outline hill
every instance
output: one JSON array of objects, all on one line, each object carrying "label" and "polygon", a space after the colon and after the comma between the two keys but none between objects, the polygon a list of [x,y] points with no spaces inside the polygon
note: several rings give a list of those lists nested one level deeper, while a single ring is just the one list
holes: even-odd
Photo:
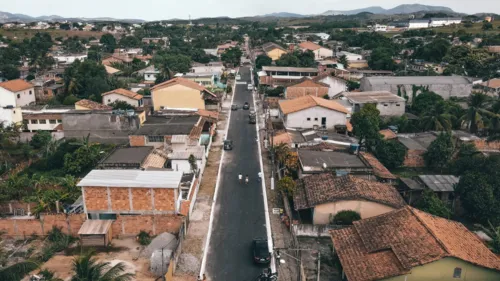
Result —
[{"label": "hill", "polygon": [[385,9],[379,6],[375,6],[359,9],[343,11],[329,10],[319,15],[329,16],[330,15],[352,15],[364,12],[368,12],[374,14],[386,14],[390,15],[399,14],[407,14],[420,12],[424,11],[425,12],[435,12],[437,11],[453,13],[455,12],[450,8],[441,6],[434,6],[415,4],[405,4],[397,6],[391,9]]}]

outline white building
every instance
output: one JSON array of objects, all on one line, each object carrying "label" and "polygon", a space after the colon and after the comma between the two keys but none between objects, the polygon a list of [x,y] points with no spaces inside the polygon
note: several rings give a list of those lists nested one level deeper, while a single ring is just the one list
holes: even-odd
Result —
[{"label": "white building", "polygon": [[143,96],[140,94],[121,88],[120,88],[101,94],[102,98],[102,103],[106,105],[108,105],[117,101],[120,101],[125,102],[130,105],[134,107],[138,107],[142,106],[143,102]]},{"label": "white building", "polygon": [[144,71],[144,80],[150,82],[155,82],[158,74],[160,74],[160,71],[154,68],[154,65],[153,68],[148,70]]},{"label": "white building", "polygon": [[321,38],[322,41],[326,41],[329,40],[330,36],[329,34],[325,33],[316,33],[313,35],[315,35]]},{"label": "white building", "polygon": [[62,131],[62,117],[63,113],[67,112],[73,109],[73,107],[51,108],[48,106],[44,106],[40,108],[27,107],[22,109],[22,120],[26,127],[29,132],[35,132],[40,130],[45,131]]},{"label": "white building", "polygon": [[346,91],[347,89],[347,82],[343,79],[326,74],[327,75],[321,75],[314,78],[312,79],[315,81],[327,84],[330,86],[328,91],[328,95],[331,99],[332,98],[338,94]]},{"label": "white building", "polygon": [[34,90],[34,85],[25,81],[21,79],[17,79],[0,83],[0,107],[17,107],[26,106],[31,104],[35,104],[36,100]]},{"label": "white building", "polygon": [[83,61],[87,59],[87,54],[69,54],[65,55],[54,55],[53,57],[59,65],[60,64],[71,64],[75,61],[78,60],[83,62]]},{"label": "white building", "polygon": [[454,24],[459,24],[463,21],[462,20],[461,18],[431,18],[430,25],[430,27],[435,27],[446,26]]},{"label": "white building", "polygon": [[409,23],[409,29],[416,29],[429,28],[430,24],[430,21],[427,19],[423,19],[425,20],[410,20]]},{"label": "white building", "polygon": [[22,122],[22,113],[21,108],[17,107],[0,107],[0,126],[8,126],[14,124],[18,124],[19,126]]},{"label": "white building", "polygon": [[352,53],[344,51],[340,51],[342,52],[337,52],[336,56],[338,57],[336,58],[340,58],[345,55],[348,61],[353,61],[362,60],[363,58],[363,56],[359,54]]},{"label": "white building", "polygon": [[386,25],[382,25],[376,24],[373,28],[374,31],[377,32],[386,32],[388,28],[388,26]]},{"label": "white building", "polygon": [[326,58],[333,57],[333,52],[332,50],[319,45],[309,41],[306,41],[299,44],[299,48],[303,51],[308,51],[306,50],[312,51],[315,55],[315,60],[322,60]]},{"label": "white building", "polygon": [[368,92],[343,92],[334,97],[343,101],[347,101],[351,106],[349,107],[351,108],[350,113],[352,114],[359,111],[365,104],[376,104],[377,109],[380,111],[380,116],[402,116],[405,112],[405,108],[406,100],[403,98],[391,93],[387,91],[372,91]]},{"label": "white building", "polygon": [[279,102],[280,116],[286,128],[300,128],[304,129],[311,128],[318,128],[333,129],[338,125],[346,126],[348,110],[347,109],[335,101],[308,95],[302,97],[290,100],[282,100]]},{"label": "white building", "polygon": [[190,155],[193,155],[196,160],[197,169],[201,169],[205,164],[205,150],[204,146],[194,146],[184,150],[174,150],[168,157],[169,161],[171,161],[171,166],[172,170],[176,171],[180,171],[186,173],[192,173],[191,165],[189,162]]}]

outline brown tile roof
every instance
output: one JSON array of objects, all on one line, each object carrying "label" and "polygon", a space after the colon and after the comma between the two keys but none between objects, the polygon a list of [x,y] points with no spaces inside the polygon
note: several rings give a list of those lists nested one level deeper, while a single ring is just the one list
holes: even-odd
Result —
[{"label": "brown tile roof", "polygon": [[347,114],[348,113],[347,109],[335,101],[331,100],[326,100],[326,99],[308,95],[290,100],[282,100],[279,102],[279,106],[282,112],[285,114],[296,112],[313,107],[318,106],[333,110]]},{"label": "brown tile roof", "polygon": [[496,89],[500,88],[500,80],[499,78],[495,78],[488,81],[481,83],[483,86],[491,88]]},{"label": "brown tile roof", "polygon": [[294,82],[290,83],[285,86],[286,88],[295,87],[308,87],[306,88],[315,87],[324,87],[328,88],[331,87],[327,84],[314,79],[315,78],[311,79],[307,77],[304,77]]},{"label": "brown tile roof", "polygon": [[23,119],[28,120],[38,120],[42,119],[49,120],[61,120],[62,118],[62,114],[46,113],[36,114],[23,114]]},{"label": "brown tile roof", "polygon": [[262,49],[267,53],[275,49],[280,49],[278,50],[286,51],[286,49],[285,49],[279,45],[273,42],[269,42],[262,45]]},{"label": "brown tile roof", "polygon": [[202,109],[198,109],[197,114],[203,117],[209,118],[214,120],[217,121],[219,117],[219,113],[214,111],[210,111]]},{"label": "brown tile roof", "polygon": [[346,200],[360,200],[376,202],[382,204],[396,208],[404,207],[406,204],[402,197],[394,187],[386,184],[365,180],[351,176],[336,177],[331,173],[324,173],[307,176],[297,181],[297,191],[294,196],[295,210],[307,209],[325,203]]},{"label": "brown tile roof", "polygon": [[111,75],[115,74],[120,72],[120,70],[107,65],[104,65],[106,72]]},{"label": "brown tile roof", "polygon": [[167,157],[164,152],[163,152],[159,149],[155,149],[148,155],[142,164],[141,167],[145,169],[150,168],[164,168],[164,165],[167,160]]},{"label": "brown tile roof", "polygon": [[112,110],[112,107],[110,106],[95,102],[96,101],[86,100],[88,99],[83,99],[75,103],[75,105],[81,106],[91,110]]},{"label": "brown tile roof", "polygon": [[500,271],[500,259],[496,256],[481,242],[477,236],[468,230],[460,223],[433,216],[408,206],[407,207],[378,216],[354,222],[353,226],[339,230],[331,230],[331,235],[335,250],[338,254],[347,278],[351,281],[369,281],[383,279],[409,273],[413,267],[422,265],[448,257],[454,257],[479,266]]},{"label": "brown tile roof", "polygon": [[199,140],[200,136],[201,136],[203,129],[204,126],[207,121],[208,120],[204,117],[200,117],[199,121],[197,123],[191,130],[189,134],[189,138],[192,140]]},{"label": "brown tile roof", "polygon": [[380,178],[387,179],[396,179],[396,177],[378,160],[375,156],[370,153],[364,152],[360,152],[361,157],[373,168],[373,171],[376,176]]},{"label": "brown tile roof", "polygon": [[151,88],[152,92],[154,90],[165,88],[179,84],[193,89],[206,92],[215,97],[216,97],[216,95],[207,90],[205,87],[197,83],[187,79],[179,77],[172,79],[159,84]]},{"label": "brown tile roof", "polygon": [[379,132],[382,136],[383,134],[383,139],[386,140],[396,139],[397,137],[397,136],[392,130],[388,129],[383,129],[385,130],[380,130]]},{"label": "brown tile roof", "polygon": [[34,87],[34,85],[21,79],[14,79],[16,80],[12,80],[0,83],[0,87],[1,87],[12,92],[17,92],[25,90]]},{"label": "brown tile roof", "polygon": [[100,95],[103,96],[105,96],[111,94],[116,94],[120,95],[136,100],[141,100],[143,97],[143,95],[139,94],[129,90],[121,88],[120,88],[107,92],[104,93]]},{"label": "brown tile roof", "polygon": [[308,41],[298,44],[301,49],[305,49],[310,50],[312,51],[317,50],[321,48],[321,46],[312,42]]},{"label": "brown tile roof", "polygon": [[288,132],[284,131],[281,131],[283,132],[276,134],[278,135],[273,136],[273,141],[274,145],[285,144],[290,146],[292,143],[292,141]]}]

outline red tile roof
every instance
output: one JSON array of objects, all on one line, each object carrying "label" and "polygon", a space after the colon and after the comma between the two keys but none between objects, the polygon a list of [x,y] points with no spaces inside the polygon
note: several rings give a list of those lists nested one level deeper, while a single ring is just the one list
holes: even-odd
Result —
[{"label": "red tile roof", "polygon": [[478,237],[467,229],[460,223],[434,216],[407,206],[407,207],[378,216],[354,222],[353,226],[338,230],[331,230],[331,235],[335,250],[339,257],[345,273],[349,281],[372,281],[410,273],[413,267],[419,266],[448,257],[454,257],[481,267],[500,271],[500,259],[495,255],[480,241]]},{"label": "red tile roof", "polygon": [[388,129],[383,129],[385,130],[381,130],[378,132],[382,135],[383,135],[384,140],[389,140],[398,138],[397,137],[397,136],[392,130]]},{"label": "red tile roof", "polygon": [[187,79],[179,77],[172,79],[159,84],[151,88],[152,91],[159,89],[165,88],[179,84],[196,90],[203,91],[215,97],[217,96],[213,93],[212,93],[207,89],[203,86],[197,83]]},{"label": "red tile roof", "polygon": [[81,106],[91,110],[112,110],[112,107],[110,106],[95,102],[90,100],[84,99],[81,100],[75,103],[75,105]]},{"label": "red tile roof", "polygon": [[393,175],[376,157],[370,153],[366,152],[360,152],[361,157],[373,168],[373,171],[376,176],[380,178],[387,179],[396,179],[396,176]]},{"label": "red tile roof", "polygon": [[25,90],[34,87],[34,85],[21,79],[14,79],[16,80],[12,80],[0,83],[0,87],[1,87],[12,92],[17,92]]},{"label": "red tile roof", "polygon": [[100,95],[105,96],[111,94],[116,94],[120,95],[136,100],[141,100],[143,97],[143,95],[136,93],[132,91],[121,88],[119,88],[102,94]]},{"label": "red tile roof", "polygon": [[321,48],[323,47],[319,45],[309,41],[307,41],[299,44],[299,46],[301,49],[305,49],[313,51]]},{"label": "red tile roof", "polygon": [[382,204],[396,208],[400,208],[406,206],[405,202],[399,193],[393,186],[377,182],[365,180],[351,176],[336,177],[330,173],[325,173],[307,176],[297,181],[297,190],[294,196],[295,210],[307,209],[324,203],[348,200],[359,200],[370,201]]},{"label": "red tile roof", "polygon": [[346,108],[337,102],[332,100],[328,100],[310,95],[305,96],[301,97],[290,100],[282,100],[278,103],[281,110],[284,114],[294,113],[299,111],[317,106],[323,107],[329,109],[343,113],[347,114],[348,112]]}]

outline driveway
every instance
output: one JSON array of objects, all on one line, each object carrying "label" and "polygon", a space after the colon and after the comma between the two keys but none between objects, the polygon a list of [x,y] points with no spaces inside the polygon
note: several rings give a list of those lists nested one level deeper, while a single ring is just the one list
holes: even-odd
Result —
[{"label": "driveway", "polygon": [[[257,180],[257,176],[260,169],[258,154],[258,144],[256,140],[256,125],[248,123],[248,110],[240,109],[247,101],[253,109],[253,99],[251,91],[247,91],[247,85],[240,82],[251,82],[250,68],[240,68],[241,80],[236,84],[235,95],[233,103],[239,105],[239,110],[231,112],[231,116],[227,139],[233,140],[234,147],[232,151],[225,151],[221,169],[220,181],[214,215],[211,238],[209,244],[206,265],[206,272],[208,279],[214,281],[239,280],[243,281],[254,280],[262,271],[263,267],[252,264],[251,243],[254,238],[258,237],[267,238],[263,196],[261,185]],[[250,181],[248,185],[240,184],[238,180],[239,172],[244,176],[248,173]]]}]

